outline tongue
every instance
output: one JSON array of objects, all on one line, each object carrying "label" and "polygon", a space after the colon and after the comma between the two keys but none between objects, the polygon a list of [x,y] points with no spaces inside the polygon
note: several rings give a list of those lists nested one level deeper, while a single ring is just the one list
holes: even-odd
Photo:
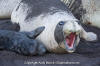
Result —
[{"label": "tongue", "polygon": [[66,39],[66,41],[69,47],[73,47],[74,42],[75,40],[75,36],[76,34],[75,33],[71,33]]}]

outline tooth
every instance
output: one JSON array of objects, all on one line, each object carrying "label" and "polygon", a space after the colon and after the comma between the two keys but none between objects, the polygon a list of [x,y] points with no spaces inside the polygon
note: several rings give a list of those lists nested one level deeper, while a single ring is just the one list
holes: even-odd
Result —
[{"label": "tooth", "polygon": [[80,34],[78,33],[80,32],[76,32],[76,35]]},{"label": "tooth", "polygon": [[79,30],[75,33],[78,35],[81,31]]}]

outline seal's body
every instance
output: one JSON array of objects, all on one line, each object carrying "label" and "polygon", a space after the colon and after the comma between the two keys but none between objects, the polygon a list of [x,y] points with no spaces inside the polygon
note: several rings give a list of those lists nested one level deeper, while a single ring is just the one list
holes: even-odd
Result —
[{"label": "seal's body", "polygon": [[[79,21],[78,21],[64,4],[59,0],[11,0],[13,1],[9,0],[1,0],[0,5],[3,4],[3,3],[7,3],[10,7],[11,8],[5,7],[7,8],[3,7],[7,5],[2,5],[2,7],[0,6],[1,10],[0,11],[0,18],[11,17],[11,21],[14,23],[16,23],[20,25],[20,31],[24,31],[29,32],[34,30],[40,26],[45,26],[45,28],[43,32],[36,38],[38,40],[45,45],[48,50],[48,51],[53,52],[59,53],[70,52],[74,52],[77,45],[78,45],[80,39],[79,35],[80,36],[85,39],[89,41],[92,41],[97,39],[97,37],[94,33],[90,32],[89,33],[84,30],[81,25],[78,24]],[[12,1],[14,5],[11,4]]]}]

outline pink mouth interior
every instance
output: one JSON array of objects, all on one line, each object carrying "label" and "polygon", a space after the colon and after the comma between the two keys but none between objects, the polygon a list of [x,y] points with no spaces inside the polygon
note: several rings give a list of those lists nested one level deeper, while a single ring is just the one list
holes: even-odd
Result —
[{"label": "pink mouth interior", "polygon": [[75,33],[71,33],[70,35],[66,37],[66,43],[68,44],[69,48],[73,47],[73,46],[75,39],[76,34]]}]

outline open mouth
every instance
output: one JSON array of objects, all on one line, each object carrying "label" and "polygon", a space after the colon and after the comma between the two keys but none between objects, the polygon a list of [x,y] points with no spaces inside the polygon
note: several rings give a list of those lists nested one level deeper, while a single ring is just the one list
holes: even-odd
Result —
[{"label": "open mouth", "polygon": [[65,40],[66,40],[66,44],[67,44],[69,48],[73,48],[73,45],[75,41],[76,34],[74,33],[72,33],[68,36],[67,36]]},{"label": "open mouth", "polygon": [[66,47],[66,50],[71,53],[75,51],[75,48],[77,43],[76,40],[77,42],[77,37],[76,33],[70,33],[69,35],[65,37],[65,39],[64,43]]}]

